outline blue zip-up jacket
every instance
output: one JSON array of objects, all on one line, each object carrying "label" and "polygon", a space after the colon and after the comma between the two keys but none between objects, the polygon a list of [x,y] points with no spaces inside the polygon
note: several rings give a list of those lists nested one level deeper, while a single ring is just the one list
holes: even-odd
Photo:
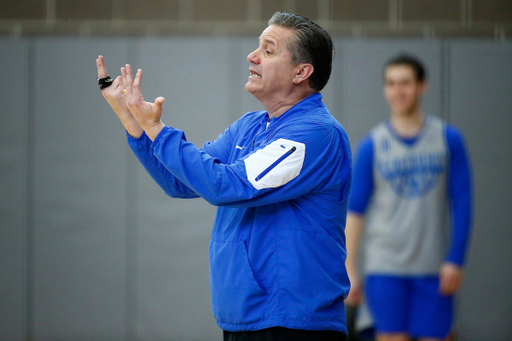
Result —
[{"label": "blue zip-up jacket", "polygon": [[145,134],[138,139],[128,138],[131,148],[149,173],[169,196],[177,198],[189,198],[202,197],[213,205],[219,206],[212,233],[209,252],[212,307],[219,326],[227,331],[247,331],[279,326],[296,329],[317,330],[337,330],[347,333],[343,300],[349,292],[349,282],[345,267],[346,250],[344,230],[351,177],[351,153],[348,139],[343,127],[331,116],[321,100],[322,96],[317,93],[308,97],[277,118],[272,118],[264,111],[248,113],[229,127],[215,140],[198,149],[186,140],[183,132],[166,126],[152,143]]}]

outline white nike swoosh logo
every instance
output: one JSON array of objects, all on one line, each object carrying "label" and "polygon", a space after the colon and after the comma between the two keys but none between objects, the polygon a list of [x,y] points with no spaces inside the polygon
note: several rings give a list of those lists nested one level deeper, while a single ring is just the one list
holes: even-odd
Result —
[{"label": "white nike swoosh logo", "polygon": [[236,144],[236,149],[243,149],[246,147],[241,147],[237,145]]}]

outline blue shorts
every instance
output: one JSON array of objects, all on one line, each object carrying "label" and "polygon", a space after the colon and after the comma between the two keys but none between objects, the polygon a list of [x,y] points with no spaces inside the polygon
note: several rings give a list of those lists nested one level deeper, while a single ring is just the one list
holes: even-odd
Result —
[{"label": "blue shorts", "polygon": [[453,296],[444,296],[439,293],[439,277],[435,276],[408,277],[381,275],[369,275],[366,280],[365,288],[368,304],[373,317],[377,333],[406,333],[413,337],[427,337],[443,339],[447,336],[451,329],[453,317]]}]

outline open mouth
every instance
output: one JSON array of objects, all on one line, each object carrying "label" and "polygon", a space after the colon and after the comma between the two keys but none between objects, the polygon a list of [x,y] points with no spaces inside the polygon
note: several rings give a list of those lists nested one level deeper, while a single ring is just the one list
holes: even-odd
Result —
[{"label": "open mouth", "polygon": [[261,78],[261,75],[257,73],[253,72],[255,71],[250,71],[250,77],[255,78]]}]

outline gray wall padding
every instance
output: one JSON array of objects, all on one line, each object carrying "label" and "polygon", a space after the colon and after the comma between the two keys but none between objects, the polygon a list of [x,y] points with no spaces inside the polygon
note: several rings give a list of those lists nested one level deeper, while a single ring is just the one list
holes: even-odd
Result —
[{"label": "gray wall padding", "polygon": [[[257,47],[257,38],[88,38],[35,36],[31,38],[0,38],[0,118],[0,340],[201,340],[222,340],[222,334],[211,314],[208,268],[208,243],[216,209],[200,199],[179,200],[166,197],[138,163],[127,146],[124,129],[101,95],[96,84],[95,59],[99,53],[105,55],[109,72],[113,77],[126,62],[144,70],[143,94],[149,100],[165,96],[163,123],[185,130],[188,140],[199,146],[214,138],[246,111],[262,109],[262,105],[243,89],[248,77],[247,55]],[[382,92],[382,65],[392,54],[408,50],[424,59],[430,70],[430,86],[424,105],[425,111],[447,119],[464,131],[474,167],[475,211],[473,240],[469,252],[465,283],[459,296],[457,330],[463,340],[506,340],[511,333],[512,307],[512,285],[510,212],[512,185],[511,135],[512,121],[512,46],[510,42],[448,40],[442,41],[395,39],[366,40],[336,39],[337,55],[330,83],[322,93],[331,112],[347,129],[353,149],[370,128],[389,114]]]}]

